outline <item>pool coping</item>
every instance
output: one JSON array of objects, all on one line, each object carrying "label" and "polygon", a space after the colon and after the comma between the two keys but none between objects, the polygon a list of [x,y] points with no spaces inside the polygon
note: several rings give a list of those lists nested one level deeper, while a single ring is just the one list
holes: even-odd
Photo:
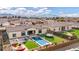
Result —
[{"label": "pool coping", "polygon": [[[38,42],[33,39],[31,39],[35,42],[40,46],[45,46],[51,43],[43,38],[41,37],[39,37],[43,39],[42,40],[46,41],[48,44],[44,45],[39,44]],[[36,36],[31,36],[34,37]]]}]

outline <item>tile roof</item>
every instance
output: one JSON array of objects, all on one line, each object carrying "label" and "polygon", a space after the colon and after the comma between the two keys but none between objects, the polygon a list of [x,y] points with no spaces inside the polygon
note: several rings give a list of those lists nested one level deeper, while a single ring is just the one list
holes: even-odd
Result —
[{"label": "tile roof", "polygon": [[20,31],[24,31],[30,28],[37,28],[35,29],[47,28],[46,26],[36,25],[28,25],[30,26],[26,25],[18,25],[20,26],[10,27],[6,27],[6,31],[9,32],[13,32]]},{"label": "tile roof", "polygon": [[67,26],[71,26],[72,24],[73,23],[65,22],[51,22],[53,23],[48,23],[48,26],[54,27],[58,27]]}]

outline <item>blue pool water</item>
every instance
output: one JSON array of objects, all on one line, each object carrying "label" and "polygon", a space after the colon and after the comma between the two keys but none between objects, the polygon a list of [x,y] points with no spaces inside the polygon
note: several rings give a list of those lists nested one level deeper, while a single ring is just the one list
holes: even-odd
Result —
[{"label": "blue pool water", "polygon": [[42,37],[32,37],[33,40],[41,46],[48,45],[49,43],[41,38]]}]

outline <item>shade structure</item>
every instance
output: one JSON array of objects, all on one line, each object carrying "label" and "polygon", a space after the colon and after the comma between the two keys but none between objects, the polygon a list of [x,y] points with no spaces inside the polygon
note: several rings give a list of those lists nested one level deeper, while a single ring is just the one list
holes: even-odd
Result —
[{"label": "shade structure", "polygon": [[51,37],[54,35],[49,33],[47,34],[46,35],[46,36]]},{"label": "shade structure", "polygon": [[19,38],[18,41],[20,43],[22,43],[26,41],[26,38]]}]

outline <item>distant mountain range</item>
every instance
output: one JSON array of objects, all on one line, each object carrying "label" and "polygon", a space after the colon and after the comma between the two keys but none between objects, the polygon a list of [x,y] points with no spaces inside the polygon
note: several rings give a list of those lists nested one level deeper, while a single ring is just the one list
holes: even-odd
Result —
[{"label": "distant mountain range", "polygon": [[0,16],[15,16],[12,14],[0,14]]},{"label": "distant mountain range", "polygon": [[[1,13],[0,16],[19,16],[21,15],[17,15],[8,13]],[[52,15],[54,16],[38,16],[39,17],[59,17],[56,15]],[[24,16],[26,17],[30,17],[31,16]],[[32,16],[32,17],[36,17],[36,16]],[[23,16],[23,15],[22,14],[22,16]]]}]

